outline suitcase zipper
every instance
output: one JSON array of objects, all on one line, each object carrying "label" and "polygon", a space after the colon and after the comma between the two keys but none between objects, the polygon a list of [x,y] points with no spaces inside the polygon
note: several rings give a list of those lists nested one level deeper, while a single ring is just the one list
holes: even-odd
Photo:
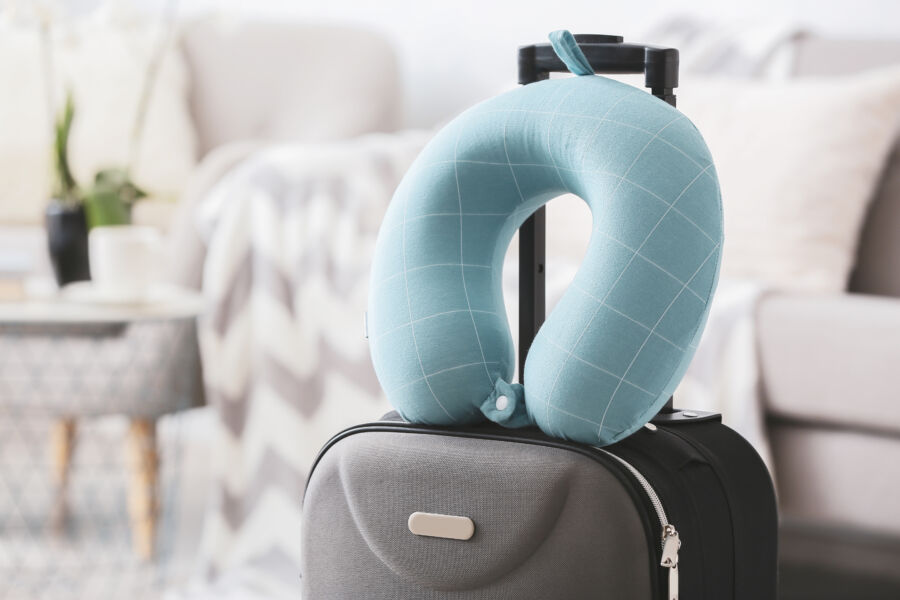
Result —
[{"label": "suitcase zipper", "polygon": [[678,552],[681,545],[680,537],[675,527],[669,522],[660,498],[646,478],[632,465],[624,459],[602,448],[594,447],[598,450],[614,459],[624,466],[638,482],[647,495],[657,514],[661,527],[662,534],[661,539],[661,557],[660,566],[667,568],[669,573],[668,582],[668,591],[667,600],[679,600]]}]

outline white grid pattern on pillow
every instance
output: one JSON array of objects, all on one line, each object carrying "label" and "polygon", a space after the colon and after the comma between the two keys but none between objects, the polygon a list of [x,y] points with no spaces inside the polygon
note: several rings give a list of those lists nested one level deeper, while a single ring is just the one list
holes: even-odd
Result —
[{"label": "white grid pattern on pillow", "polygon": [[[548,418],[555,412],[588,422],[597,427],[598,435],[602,431],[607,414],[623,384],[651,397],[657,396],[661,390],[649,390],[627,379],[631,369],[650,338],[655,337],[683,352],[685,348],[655,331],[670,309],[686,290],[705,305],[708,297],[692,288],[691,284],[707,263],[721,250],[719,241],[675,206],[684,194],[703,176],[708,176],[717,184],[715,176],[710,171],[712,164],[701,164],[683,149],[659,136],[667,128],[685,117],[680,114],[654,132],[633,124],[607,118],[613,108],[631,94],[625,94],[612,104],[601,117],[570,113],[510,108],[483,110],[480,114],[491,112],[548,115],[547,148],[550,164],[532,163],[515,163],[510,160],[506,136],[509,117],[503,126],[506,163],[457,158],[458,136],[453,160],[442,160],[414,165],[415,170],[450,164],[454,165],[459,210],[455,212],[440,212],[416,216],[407,220],[408,195],[404,198],[403,219],[394,226],[401,227],[401,246],[403,271],[373,283],[373,290],[403,274],[409,321],[380,333],[369,340],[374,344],[386,335],[409,326],[422,376],[387,391],[388,395],[424,380],[440,409],[454,422],[459,421],[441,402],[428,380],[434,376],[458,369],[482,366],[491,386],[494,382],[489,367],[501,363],[487,360],[474,315],[480,313],[498,316],[495,312],[473,310],[466,287],[465,268],[484,268],[493,269],[491,265],[466,264],[464,260],[465,236],[464,217],[495,217],[520,218],[526,199],[520,187],[514,167],[538,167],[555,169],[565,190],[569,190],[561,171],[579,174],[602,174],[619,180],[610,197],[611,202],[624,182],[641,189],[666,205],[666,210],[638,247],[634,248],[599,229],[594,232],[605,236],[630,252],[631,256],[602,299],[573,283],[572,288],[597,302],[597,308],[571,347],[567,348],[548,338],[543,341],[566,353],[549,392],[544,399]],[[605,122],[637,130],[648,135],[649,139],[622,175],[598,169],[583,169],[587,150],[582,157],[580,170],[557,165],[550,147],[552,122],[558,116],[569,116],[598,122],[590,137],[593,142]],[[417,323],[446,314],[468,312],[481,355],[481,362],[469,362],[426,373],[418,345],[415,327]],[[599,312],[604,307],[633,322],[648,333],[623,374],[614,373],[575,354],[575,348]],[[656,322],[651,325],[608,304],[608,298],[636,258],[640,258],[679,284],[680,288]],[[660,225],[671,212],[678,214],[715,245],[689,279],[684,281],[641,253]],[[507,166],[510,170],[522,204],[511,213],[476,213],[464,211],[458,170],[460,164]],[[553,398],[559,379],[569,360],[573,359],[616,379],[617,384],[607,403],[600,421],[573,413],[553,404]],[[441,312],[414,319],[407,276],[411,271],[442,266],[460,266],[467,309]],[[406,228],[411,222],[429,218],[458,216],[460,220],[460,262],[430,264],[407,269]],[[629,179],[628,175],[646,150],[654,143],[661,143],[681,154],[698,167],[698,173],[673,200],[669,201],[652,191]],[[558,109],[569,95],[565,95],[557,104]]]}]

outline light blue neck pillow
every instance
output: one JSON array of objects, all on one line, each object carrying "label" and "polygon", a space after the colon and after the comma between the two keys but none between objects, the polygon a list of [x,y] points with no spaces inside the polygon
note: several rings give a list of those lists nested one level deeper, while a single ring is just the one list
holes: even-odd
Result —
[{"label": "light blue neck pillow", "polygon": [[[420,154],[397,189],[380,230],[375,250],[368,314],[368,334],[375,371],[390,402],[406,420],[423,424],[464,425],[490,420],[508,427],[535,425],[550,435],[597,445],[613,444],[641,427],[657,413],[683,377],[701,335],[718,277],[722,243],[722,214],[718,183],[709,151],[696,127],[675,108],[639,89],[592,74],[574,40],[565,32],[550,36],[559,54],[578,76],[533,83],[471,107],[439,132]],[[594,232],[575,280],[539,330],[527,357],[523,384],[511,383],[516,357],[501,293],[502,263],[513,234],[531,213],[554,197],[569,192],[581,197],[591,208]]]}]

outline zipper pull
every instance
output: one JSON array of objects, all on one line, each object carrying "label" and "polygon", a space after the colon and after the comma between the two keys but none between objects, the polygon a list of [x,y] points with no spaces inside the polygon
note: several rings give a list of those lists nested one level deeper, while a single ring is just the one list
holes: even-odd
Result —
[{"label": "zipper pull", "polygon": [[678,567],[676,563],[674,566],[669,569],[669,600],[679,600],[679,578]]},{"label": "zipper pull", "polygon": [[668,524],[663,528],[662,539],[663,543],[662,556],[660,564],[661,566],[669,569],[668,600],[679,600],[678,554],[681,544],[680,538],[678,533],[674,526]]}]

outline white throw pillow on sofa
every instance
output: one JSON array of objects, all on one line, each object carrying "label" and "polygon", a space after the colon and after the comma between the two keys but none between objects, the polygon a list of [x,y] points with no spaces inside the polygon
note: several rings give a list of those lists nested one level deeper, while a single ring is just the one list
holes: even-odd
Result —
[{"label": "white throw pillow on sofa", "polygon": [[724,203],[725,225],[723,276],[756,280],[783,290],[823,292],[844,291],[854,262],[860,228],[896,135],[900,108],[900,68],[875,70],[852,76],[798,79],[776,82],[740,80],[732,81],[692,79],[678,94],[678,107],[695,122],[708,143],[717,168]]},{"label": "white throw pillow on sofa", "polygon": [[[58,107],[62,102],[65,86],[71,87],[76,103],[76,114],[70,141],[70,160],[79,184],[88,185],[97,169],[124,165],[128,159],[131,134],[147,63],[155,48],[159,33],[154,29],[138,26],[119,28],[86,20],[54,32],[53,39],[53,69],[57,87],[54,92]],[[37,30],[10,26],[0,27],[0,103],[0,223],[39,223],[51,189],[51,136],[40,39]],[[176,196],[183,187],[196,161],[196,140],[189,108],[189,74],[185,63],[176,45],[163,58],[151,100],[133,174],[137,182],[155,196]]]}]

